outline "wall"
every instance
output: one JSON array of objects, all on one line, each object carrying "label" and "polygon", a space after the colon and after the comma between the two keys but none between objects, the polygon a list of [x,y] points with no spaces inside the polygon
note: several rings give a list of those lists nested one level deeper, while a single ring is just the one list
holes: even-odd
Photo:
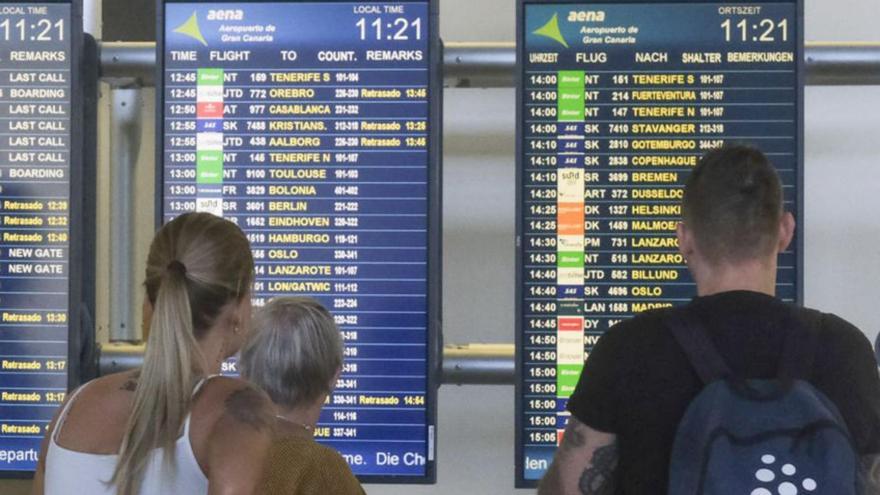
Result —
[{"label": "wall", "polygon": [[[445,336],[447,343],[513,342],[514,245],[514,90],[448,90],[445,95],[444,292]],[[806,304],[835,312],[859,325],[872,341],[880,328],[871,309],[877,298],[876,282],[880,277],[880,226],[875,213],[880,207],[880,172],[877,168],[876,136],[880,121],[880,88],[810,88],[807,92],[806,212],[798,225],[806,236]],[[440,395],[438,485],[422,487],[367,486],[368,493],[382,495],[461,494],[507,494],[513,492],[513,442],[514,396],[512,387],[443,386]],[[449,41],[512,41],[515,2],[508,0],[442,0],[442,36]],[[880,12],[876,0],[841,0],[807,3],[807,40],[878,41],[874,24]],[[138,206],[136,267],[140,270],[152,231],[153,91],[146,91],[145,96],[143,141],[138,168],[137,202]],[[109,101],[104,87],[99,210],[99,260],[108,260],[107,227],[109,211],[106,109]],[[106,264],[99,264],[99,327],[104,338],[108,324]],[[0,482],[0,494],[27,493],[27,482]]]},{"label": "wall", "polygon": [[[880,329],[872,308],[878,296],[876,281],[880,275],[880,227],[873,212],[880,206],[875,192],[880,184],[880,173],[878,169],[877,130],[880,125],[880,87],[808,88],[806,106],[806,198],[805,219],[801,224],[806,233],[805,303],[838,314],[860,327],[873,343]],[[846,0],[833,2],[806,2],[806,36],[808,40],[835,41],[879,41],[874,23],[880,13],[880,5],[874,0]]]}]

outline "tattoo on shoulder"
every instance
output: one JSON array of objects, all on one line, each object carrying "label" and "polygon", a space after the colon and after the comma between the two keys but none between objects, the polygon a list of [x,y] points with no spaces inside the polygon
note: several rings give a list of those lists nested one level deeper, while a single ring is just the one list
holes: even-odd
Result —
[{"label": "tattoo on shoulder", "polygon": [[139,376],[139,372],[133,372],[129,377],[123,384],[120,388],[120,390],[131,392],[135,392],[137,387]]},{"label": "tattoo on shoulder", "polygon": [[618,451],[616,443],[595,449],[591,463],[583,472],[579,480],[579,487],[581,495],[612,495],[615,491],[615,473],[618,462]]},{"label": "tattoo on shoulder", "polygon": [[234,419],[256,430],[261,431],[271,428],[271,420],[265,412],[261,410],[260,404],[263,400],[262,395],[255,389],[250,387],[246,387],[235,391],[228,396],[225,402],[225,410],[228,415]]}]

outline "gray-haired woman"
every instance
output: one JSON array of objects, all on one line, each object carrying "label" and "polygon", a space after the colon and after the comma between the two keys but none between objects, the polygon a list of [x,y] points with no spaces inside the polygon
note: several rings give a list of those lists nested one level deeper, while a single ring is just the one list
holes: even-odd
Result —
[{"label": "gray-haired woman", "polygon": [[278,438],[274,441],[265,470],[263,493],[360,495],[364,493],[349,467],[339,453],[314,441],[314,430],[325,402],[332,390],[341,370],[343,355],[343,342],[332,317],[320,303],[309,298],[287,297],[274,299],[255,314],[252,333],[242,349],[240,364],[242,376],[265,390],[276,405]]}]

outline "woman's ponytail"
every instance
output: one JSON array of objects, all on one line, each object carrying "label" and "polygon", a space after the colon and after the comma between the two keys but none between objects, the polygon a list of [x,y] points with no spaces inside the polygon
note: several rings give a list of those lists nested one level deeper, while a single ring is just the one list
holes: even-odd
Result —
[{"label": "woman's ponytail", "polygon": [[118,463],[112,481],[116,486],[119,495],[136,495],[150,452],[157,447],[165,448],[170,458],[190,408],[192,388],[197,378],[193,357],[199,354],[192,326],[192,312],[190,306],[185,272],[172,264],[168,268],[158,291],[153,311],[145,357],[134,398],[133,408],[121,446]]},{"label": "woman's ponytail", "polygon": [[132,410],[122,442],[114,475],[110,482],[120,495],[137,495],[152,451],[158,448],[166,449],[165,459],[171,463],[176,443],[183,431],[183,425],[191,410],[193,387],[205,372],[206,362],[200,351],[198,342],[210,329],[224,306],[248,296],[253,277],[254,265],[248,242],[241,230],[232,223],[208,214],[187,214],[176,219],[162,228],[152,243],[147,264],[145,287],[148,299],[152,305],[152,314],[143,366],[137,381]]}]

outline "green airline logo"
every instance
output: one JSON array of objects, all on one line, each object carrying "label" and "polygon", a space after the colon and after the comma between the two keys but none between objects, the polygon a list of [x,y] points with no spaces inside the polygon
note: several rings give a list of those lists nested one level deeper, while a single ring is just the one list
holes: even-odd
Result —
[{"label": "green airline logo", "polygon": [[223,184],[223,172],[224,164],[222,151],[197,151],[197,184]]},{"label": "green airline logo", "polygon": [[224,82],[224,69],[199,68],[197,71],[197,85],[202,86],[222,86]]},{"label": "green airline logo", "polygon": [[559,25],[558,13],[556,13],[545,25],[533,32],[534,34],[546,37],[554,40],[561,44],[566,48],[570,48],[562,34]]},{"label": "green airline logo", "polygon": [[174,32],[188,36],[200,42],[205,46],[209,46],[201,31],[198,21],[197,12],[193,12],[192,16],[182,25],[175,29]]},{"label": "green airline logo", "polygon": [[583,369],[583,364],[557,364],[557,397],[568,398],[572,395],[579,381],[581,373]]}]

